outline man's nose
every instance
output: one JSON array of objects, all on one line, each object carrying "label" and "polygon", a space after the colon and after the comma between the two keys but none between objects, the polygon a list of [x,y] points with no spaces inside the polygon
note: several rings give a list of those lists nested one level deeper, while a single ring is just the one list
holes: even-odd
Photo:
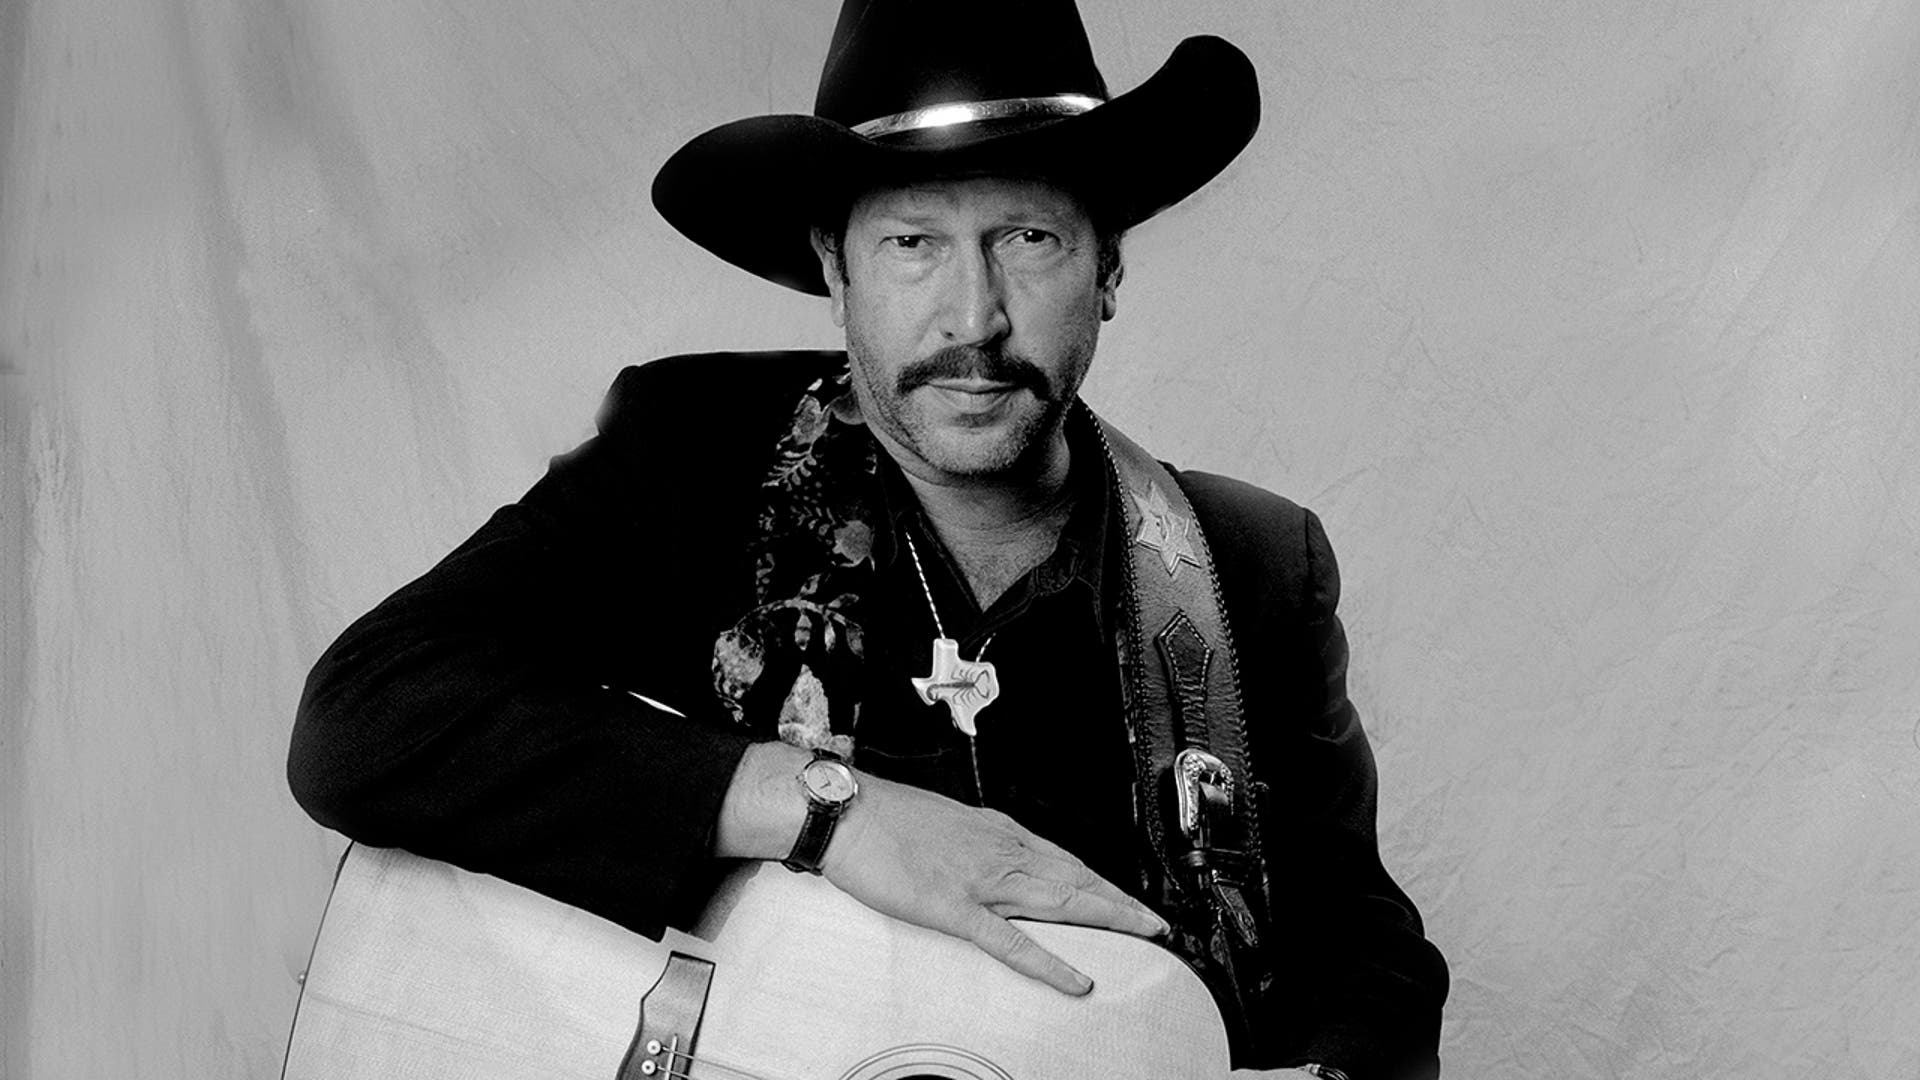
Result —
[{"label": "man's nose", "polygon": [[989,252],[980,247],[968,245],[960,248],[947,267],[941,329],[942,337],[951,344],[984,344],[1006,336],[1011,327],[1006,309],[1004,276]]}]

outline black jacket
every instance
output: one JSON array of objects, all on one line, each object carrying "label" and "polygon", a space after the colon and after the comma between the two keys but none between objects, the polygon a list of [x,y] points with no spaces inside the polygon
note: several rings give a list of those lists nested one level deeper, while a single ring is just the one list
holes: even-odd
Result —
[{"label": "black jacket", "polygon": [[[716,702],[710,673],[713,639],[753,603],[748,539],[757,525],[760,480],[801,388],[845,361],[838,352],[682,356],[623,371],[602,409],[598,436],[553,463],[546,477],[432,569],[349,627],[313,669],[295,727],[288,773],[296,798],[320,822],[368,844],[402,847],[517,882],[651,936],[694,917],[712,880],[711,832],[730,778],[750,739]],[[1212,546],[1240,661],[1252,759],[1272,793],[1263,827],[1277,907],[1271,941],[1280,989],[1269,1003],[1274,1060],[1337,1064],[1356,1078],[1432,1075],[1447,971],[1411,903],[1380,865],[1375,834],[1375,772],[1371,753],[1345,689],[1346,641],[1337,616],[1338,572],[1318,519],[1289,501],[1239,482],[1200,472],[1176,473]],[[649,707],[626,690],[677,706],[686,719]]]}]

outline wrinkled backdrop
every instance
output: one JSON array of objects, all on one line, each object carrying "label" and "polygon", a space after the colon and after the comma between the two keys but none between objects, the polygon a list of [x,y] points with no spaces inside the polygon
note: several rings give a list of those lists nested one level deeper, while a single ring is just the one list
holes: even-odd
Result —
[{"label": "wrinkled backdrop", "polygon": [[[1509,1077],[1914,1077],[1920,1074],[1920,420],[1920,5],[1869,0],[1122,3],[1088,0],[1095,47],[1116,89],[1137,85],[1187,32],[1221,32],[1257,59],[1267,103],[1258,141],[1214,186],[1138,231],[1088,397],[1167,458],[1248,477],[1318,509],[1343,556],[1358,698],[1380,751],[1383,847],[1454,964],[1444,1052],[1450,1075]],[[837,344],[821,305],[734,272],[669,232],[644,197],[657,164],[693,132],[739,115],[808,107],[835,3],[626,0],[415,2],[16,0],[0,6],[0,584],[0,1074],[10,1078],[273,1077],[339,841],[302,817],[280,779],[289,719],[305,669],[343,624],[454,545],[580,437],[619,365],[679,350]]]}]

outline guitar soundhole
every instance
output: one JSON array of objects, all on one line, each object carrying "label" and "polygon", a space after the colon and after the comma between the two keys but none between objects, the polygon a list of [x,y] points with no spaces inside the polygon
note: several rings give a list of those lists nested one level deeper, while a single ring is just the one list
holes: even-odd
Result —
[{"label": "guitar soundhole", "polygon": [[925,1044],[898,1047],[875,1054],[849,1071],[842,1080],[1014,1080],[1007,1072],[979,1055],[953,1047]]}]

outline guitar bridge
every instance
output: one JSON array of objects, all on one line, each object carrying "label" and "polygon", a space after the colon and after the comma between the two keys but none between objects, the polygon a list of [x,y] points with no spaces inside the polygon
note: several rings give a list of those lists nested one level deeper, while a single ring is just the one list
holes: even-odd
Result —
[{"label": "guitar bridge", "polygon": [[714,968],[713,963],[674,951],[656,983],[642,996],[636,1033],[616,1075],[616,1080],[647,1080],[687,1074],[686,1063],[691,1061]]}]

